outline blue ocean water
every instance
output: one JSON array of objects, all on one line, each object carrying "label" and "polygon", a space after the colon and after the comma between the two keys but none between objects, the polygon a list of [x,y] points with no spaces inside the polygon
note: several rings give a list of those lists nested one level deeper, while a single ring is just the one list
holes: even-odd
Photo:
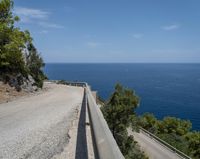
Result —
[{"label": "blue ocean water", "polygon": [[89,83],[92,87],[92,89],[97,90],[99,95],[103,98],[107,99],[113,90],[115,84],[119,82],[120,83],[127,87],[135,90],[137,95],[139,95],[141,99],[140,107],[137,109],[137,113],[141,114],[145,112],[149,112],[154,113],[157,118],[161,119],[165,116],[173,116],[178,117],[184,119],[188,119],[192,122],[194,130],[200,130],[200,64],[46,64],[45,71],[49,78],[53,80],[57,80],[61,79],[71,81],[85,81]]}]

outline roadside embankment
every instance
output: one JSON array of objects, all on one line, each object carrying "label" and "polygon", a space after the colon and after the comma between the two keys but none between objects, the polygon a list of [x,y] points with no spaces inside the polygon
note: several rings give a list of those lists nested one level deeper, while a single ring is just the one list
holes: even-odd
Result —
[{"label": "roadside embankment", "polygon": [[28,92],[23,91],[23,90],[19,92],[13,87],[11,87],[7,84],[4,84],[4,83],[0,81],[0,104],[3,103],[16,99],[18,97],[24,96],[28,94]]}]

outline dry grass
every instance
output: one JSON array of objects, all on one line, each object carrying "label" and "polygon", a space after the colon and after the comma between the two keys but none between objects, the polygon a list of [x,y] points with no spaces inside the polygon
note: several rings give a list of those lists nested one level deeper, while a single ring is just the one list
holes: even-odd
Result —
[{"label": "dry grass", "polygon": [[27,92],[23,91],[23,90],[19,92],[17,91],[16,90],[14,87],[11,87],[7,84],[3,84],[3,82],[0,82],[0,103],[4,103],[12,100],[17,98],[18,97],[24,96],[28,94]]}]

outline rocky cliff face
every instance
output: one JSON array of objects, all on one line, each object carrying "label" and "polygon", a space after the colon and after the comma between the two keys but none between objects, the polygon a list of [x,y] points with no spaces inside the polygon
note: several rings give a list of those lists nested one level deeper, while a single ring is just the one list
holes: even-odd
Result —
[{"label": "rocky cliff face", "polygon": [[[37,90],[38,90],[38,88],[35,84],[35,80],[31,77],[33,76],[28,75],[28,77],[26,78],[21,75],[22,74],[18,74],[16,75],[12,75],[8,76],[6,80],[2,80],[0,78],[0,81],[4,82],[4,83],[4,84],[8,84],[9,86],[14,88],[18,91],[22,91],[21,90],[28,92],[33,92]],[[5,82],[3,81],[7,81]]]},{"label": "rocky cliff face", "polygon": [[28,78],[24,78],[19,74],[15,76],[9,76],[9,78],[8,82],[3,82],[5,81],[0,78],[0,103],[2,103],[7,102],[16,98],[22,96],[28,95],[29,93],[33,93],[37,91],[39,87],[35,86],[35,82],[33,78],[29,75]]}]

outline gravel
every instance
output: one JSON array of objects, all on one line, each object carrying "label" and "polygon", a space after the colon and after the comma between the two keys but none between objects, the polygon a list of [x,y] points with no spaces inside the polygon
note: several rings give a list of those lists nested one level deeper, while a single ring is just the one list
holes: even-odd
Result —
[{"label": "gravel", "polygon": [[83,96],[83,88],[64,86],[66,85],[59,85],[51,83],[45,83],[45,87],[49,87],[48,91],[29,97],[18,99],[14,101],[2,104],[0,104],[0,158],[7,159],[23,159],[27,158],[42,159],[46,159],[51,158],[56,155],[62,152],[64,148],[68,143],[70,139],[68,132],[74,119],[77,118],[77,110],[80,109],[81,104]]}]

